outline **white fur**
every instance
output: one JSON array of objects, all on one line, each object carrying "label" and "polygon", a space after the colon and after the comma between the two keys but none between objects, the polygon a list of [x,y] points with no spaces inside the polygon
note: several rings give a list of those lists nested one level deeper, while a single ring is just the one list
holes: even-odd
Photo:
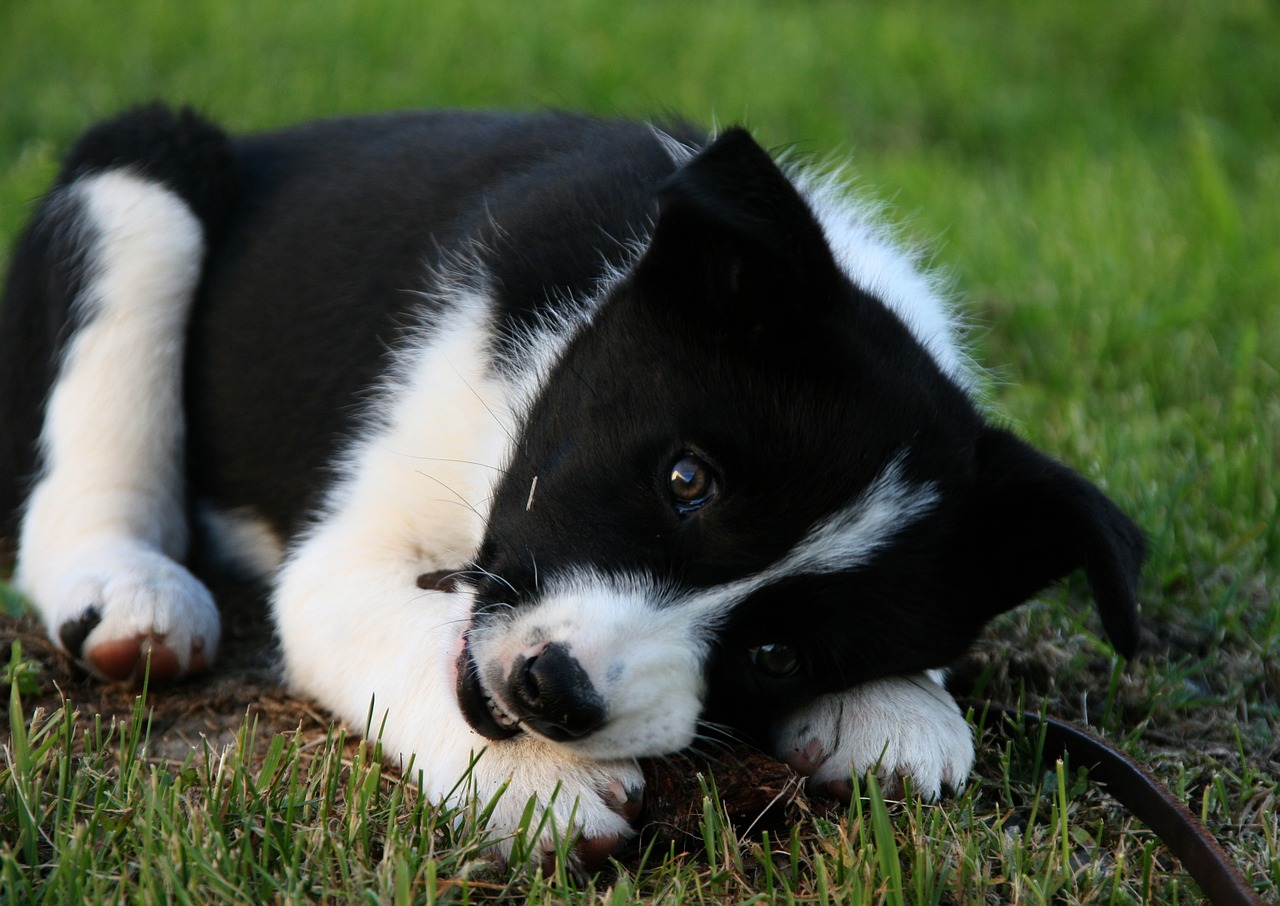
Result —
[{"label": "white fur", "polygon": [[[355,722],[363,720],[373,691],[385,696],[393,682],[376,683],[377,666],[389,656],[387,646],[397,635],[416,642],[418,636],[403,629],[420,614],[432,615],[449,596],[422,593],[414,583],[422,572],[464,566],[480,541],[493,482],[506,458],[512,430],[504,386],[492,378],[485,367],[490,315],[484,297],[460,297],[446,319],[430,336],[413,338],[380,396],[370,432],[344,454],[340,478],[328,494],[321,517],[288,553],[278,580],[272,606],[290,680]],[[443,643],[449,647],[467,616],[440,611],[435,624],[453,622]],[[446,651],[432,658],[438,664],[447,661]]]},{"label": "white fur", "polygon": [[924,516],[938,500],[938,490],[931,484],[913,485],[902,476],[902,464],[907,455],[900,453],[851,505],[835,513],[819,524],[778,564],[765,571],[766,581],[773,581],[785,575],[822,573],[848,570],[864,565],[896,535]]},{"label": "white fur", "polygon": [[285,542],[269,523],[252,508],[242,507],[226,510],[218,509],[207,503],[202,503],[198,508],[198,515],[216,558],[236,568],[247,571],[250,576],[262,580],[271,578],[284,560]]},{"label": "white fur", "polygon": [[851,776],[874,772],[884,788],[896,791],[907,777],[916,793],[927,799],[938,799],[945,788],[962,789],[972,768],[975,756],[972,730],[952,698],[941,685],[937,672],[912,676],[886,678],[818,698],[786,719],[775,731],[773,750],[820,786],[838,787],[849,782]]},{"label": "white fur", "polygon": [[[343,477],[330,493],[323,518],[288,554],[275,586],[273,611],[289,681],[355,726],[380,735],[385,751],[420,772],[426,792],[439,800],[454,792],[470,792],[487,801],[508,785],[489,823],[500,838],[513,832],[530,797],[539,799],[538,815],[552,819],[539,835],[542,847],[573,828],[591,838],[626,834],[629,825],[617,812],[620,790],[639,789],[644,782],[633,760],[586,760],[546,741],[527,736],[493,743],[477,735],[459,714],[456,698],[456,662],[471,609],[470,595],[417,589],[415,579],[424,571],[463,566],[479,542],[491,489],[511,442],[510,387],[485,366],[489,332],[488,302],[475,287],[459,289],[443,325],[411,340],[381,397],[372,432],[347,452]],[[467,790],[459,790],[458,781],[479,753]],[[509,852],[509,838],[497,848]]]},{"label": "white fur", "polygon": [[86,652],[103,642],[161,634],[185,670],[195,649],[212,660],[221,634],[216,608],[206,589],[174,561],[185,556],[187,542],[182,451],[184,432],[181,386],[185,326],[205,246],[199,222],[180,199],[166,189],[124,171],[111,171],[81,181],[66,189],[68,205],[78,208],[85,237],[89,238],[84,291],[74,304],[84,323],[66,348],[48,404],[41,438],[42,471],[27,504],[20,532],[17,582],[36,603],[47,626],[55,629],[96,607],[102,620],[84,642]]},{"label": "white fur", "polygon": [[697,154],[699,148],[683,142],[656,126],[651,125],[650,128],[652,133],[666,152],[673,163],[678,167],[685,165]]},{"label": "white fur", "polygon": [[921,255],[897,241],[874,204],[851,198],[839,171],[825,175],[794,169],[790,174],[818,220],[831,247],[837,264],[855,285],[884,302],[908,327],[946,375],[968,392],[976,393],[981,385],[979,367],[966,353],[961,341],[964,331],[957,309],[944,290],[939,276],[920,265]]}]

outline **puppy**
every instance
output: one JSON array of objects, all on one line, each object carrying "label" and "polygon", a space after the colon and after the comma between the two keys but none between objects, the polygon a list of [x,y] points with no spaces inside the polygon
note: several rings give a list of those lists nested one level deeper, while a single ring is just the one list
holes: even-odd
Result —
[{"label": "puppy", "polygon": [[1083,567],[1111,642],[1124,654],[1136,644],[1136,584],[1145,549],[1140,530],[1096,487],[986,418],[952,310],[933,280],[825,176],[776,162],[739,128],[710,137],[690,128],[560,114],[415,113],[321,122],[235,139],[190,112],[152,106],[94,127],[76,144],[13,254],[0,320],[0,504],[19,540],[15,581],[33,600],[55,640],[91,672],[110,680],[180,677],[208,667],[218,654],[220,617],[208,590],[186,567],[194,537],[267,582],[288,682],[354,726],[378,728],[386,753],[413,764],[432,796],[501,796],[490,823],[502,851],[534,798],[544,849],[557,833],[577,835],[579,856],[599,858],[630,833],[644,784],[636,762],[726,735],[753,740],[810,775],[812,786],[848,796],[851,774],[871,770],[932,797],[964,783],[974,757],[971,733],[936,672],[961,653],[988,620]]}]

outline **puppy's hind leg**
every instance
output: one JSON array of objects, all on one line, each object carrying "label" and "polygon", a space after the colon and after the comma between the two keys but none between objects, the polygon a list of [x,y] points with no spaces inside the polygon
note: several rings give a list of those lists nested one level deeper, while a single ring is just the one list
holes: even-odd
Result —
[{"label": "puppy's hind leg", "polygon": [[[220,635],[219,616],[209,592],[181,564],[188,542],[183,451],[185,429],[181,388],[185,329],[205,253],[207,226],[228,192],[209,171],[229,160],[221,133],[191,116],[148,107],[91,130],[67,159],[60,182],[44,203],[19,251],[32,259],[14,263],[35,279],[12,280],[5,306],[44,310],[63,338],[39,433],[37,468],[20,526],[16,582],[33,600],[55,640],[94,673],[109,679],[138,681],[148,664],[154,678],[170,678],[201,669],[214,658]],[[60,287],[69,298],[57,298],[48,286]],[[25,317],[39,321],[42,314],[28,310]]]}]

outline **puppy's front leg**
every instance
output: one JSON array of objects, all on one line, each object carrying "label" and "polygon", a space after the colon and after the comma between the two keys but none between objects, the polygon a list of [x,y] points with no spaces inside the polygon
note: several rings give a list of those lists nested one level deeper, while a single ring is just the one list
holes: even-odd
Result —
[{"label": "puppy's front leg", "polygon": [[[501,794],[487,822],[494,849],[503,859],[510,855],[516,833],[529,833],[534,855],[551,851],[557,838],[578,837],[573,853],[583,865],[597,865],[631,832],[630,823],[638,811],[644,780],[635,761],[597,762],[576,757],[555,744],[527,733],[493,742],[476,734],[462,717],[456,699],[456,668],[463,633],[470,621],[471,598],[467,594],[417,588],[416,577],[428,567],[408,546],[394,544],[374,530],[354,531],[352,522],[338,518],[328,521],[294,551],[280,573],[273,604],[289,682],[358,729],[380,737],[385,754],[421,775],[424,789],[433,799],[461,805],[470,796],[482,807]],[[530,799],[536,800],[530,828],[520,827]]]},{"label": "puppy's front leg", "polygon": [[821,697],[782,721],[773,733],[775,755],[809,777],[811,787],[846,800],[852,792],[851,777],[873,771],[884,789],[896,795],[907,778],[918,795],[931,800],[939,798],[945,789],[962,789],[973,766],[975,754],[972,730],[935,673],[879,679],[842,692]]}]

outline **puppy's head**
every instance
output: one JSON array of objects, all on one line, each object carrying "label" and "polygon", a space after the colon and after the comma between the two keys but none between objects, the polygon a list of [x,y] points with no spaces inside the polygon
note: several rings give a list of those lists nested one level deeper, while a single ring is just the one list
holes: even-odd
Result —
[{"label": "puppy's head", "polygon": [[474,615],[459,666],[459,701],[475,729],[492,738],[533,731],[595,759],[664,754],[689,745],[703,720],[752,736],[818,695],[877,677],[944,665],[962,653],[988,620],[1083,566],[1111,640],[1127,654],[1136,641],[1135,587],[1144,549],[1140,531],[1093,485],[986,420],[915,335],[867,286],[855,285],[837,263],[820,224],[792,183],[744,131],[725,133],[668,180],[659,193],[659,216],[646,252],[572,341],[532,405],[493,503],[478,566]]}]

